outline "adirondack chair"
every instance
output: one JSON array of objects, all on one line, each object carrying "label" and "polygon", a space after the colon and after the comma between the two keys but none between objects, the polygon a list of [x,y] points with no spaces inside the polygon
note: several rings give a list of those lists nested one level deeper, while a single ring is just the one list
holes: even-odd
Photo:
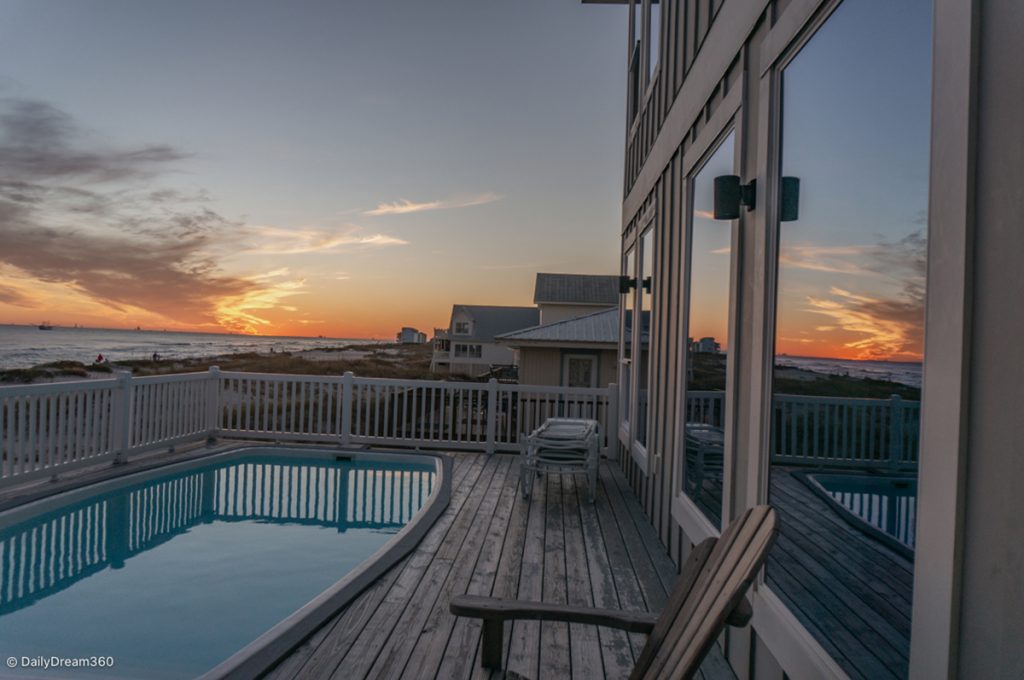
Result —
[{"label": "adirondack chair", "polygon": [[693,677],[725,625],[746,626],[753,613],[744,595],[762,565],[777,534],[777,515],[770,506],[763,505],[748,510],[730,524],[718,539],[709,538],[692,550],[673,591],[660,614],[633,612],[462,595],[451,599],[450,610],[455,615],[483,619],[481,657],[482,667],[500,670],[502,663],[503,625],[506,620],[560,621],[612,627],[649,636],[630,676],[631,680]]}]

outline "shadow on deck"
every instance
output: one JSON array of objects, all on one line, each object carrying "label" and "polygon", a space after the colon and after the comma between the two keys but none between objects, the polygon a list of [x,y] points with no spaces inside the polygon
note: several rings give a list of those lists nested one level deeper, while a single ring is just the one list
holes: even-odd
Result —
[{"label": "shadow on deck", "polygon": [[[660,611],[676,579],[676,570],[617,467],[603,464],[596,503],[588,503],[582,478],[551,475],[536,481],[532,502],[521,499],[517,460],[514,456],[467,454],[456,456],[451,504],[416,549],[264,676],[276,680],[291,678],[478,678],[490,675],[479,667],[480,621],[456,618],[448,612],[448,602],[454,594],[470,593],[632,610]],[[526,678],[626,678],[644,643],[644,636],[599,627],[549,622],[518,622],[506,628],[505,666]],[[716,646],[701,670],[707,680],[735,678]]]}]

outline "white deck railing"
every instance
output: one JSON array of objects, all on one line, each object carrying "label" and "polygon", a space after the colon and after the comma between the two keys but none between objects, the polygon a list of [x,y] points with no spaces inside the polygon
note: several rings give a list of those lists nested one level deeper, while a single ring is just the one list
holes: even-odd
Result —
[{"label": "white deck railing", "polygon": [[[594,418],[602,424],[604,453],[612,453],[618,422],[618,390],[614,384],[604,388],[572,388],[506,384],[364,378],[353,376],[310,376],[224,372],[212,367],[209,372],[135,378],[125,371],[105,380],[0,387],[0,485],[58,473],[107,459],[120,462],[133,454],[219,436],[278,441],[325,441],[345,445],[401,446],[428,449],[516,450],[519,434],[534,431],[548,416]],[[787,464],[912,469],[917,463],[919,403],[890,399],[848,399],[777,395],[771,441],[773,461]],[[721,392],[691,392],[688,396],[687,421],[722,425],[724,403]]]},{"label": "white deck railing", "polygon": [[328,441],[343,445],[397,446],[430,449],[472,449],[490,452],[516,450],[519,434],[532,431],[550,416],[597,418],[606,434],[616,419],[616,388],[575,388],[438,381],[359,378],[349,373],[342,376],[312,376],[223,372],[213,367],[209,372],[134,378],[126,371],[106,380],[0,387],[0,485],[53,475],[107,459],[118,462],[133,454],[219,436],[278,441]]}]

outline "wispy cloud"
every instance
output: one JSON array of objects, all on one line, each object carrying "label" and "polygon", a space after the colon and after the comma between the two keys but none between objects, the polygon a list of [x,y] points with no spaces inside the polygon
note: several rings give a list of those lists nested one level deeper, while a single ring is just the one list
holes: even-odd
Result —
[{"label": "wispy cloud", "polygon": [[276,277],[265,275],[251,277],[247,280],[255,285],[251,288],[235,295],[222,296],[215,301],[215,314],[217,322],[221,327],[244,333],[258,333],[266,329],[272,322],[257,313],[281,307],[284,300],[304,293],[305,280],[290,280],[282,278],[286,273]]},{"label": "wispy cloud", "polygon": [[406,245],[409,243],[401,238],[379,233],[369,234],[353,224],[337,230],[309,228],[303,229],[285,229],[277,227],[252,225],[246,228],[251,241],[256,244],[245,251],[251,253],[289,255],[322,252],[337,252],[354,249]]},{"label": "wispy cloud", "polygon": [[255,314],[298,292],[302,282],[281,280],[282,271],[249,278],[226,274],[219,268],[216,254],[227,237],[237,238],[238,225],[205,206],[208,196],[202,191],[187,195],[170,188],[152,187],[152,179],[189,155],[164,144],[124,149],[83,147],[84,136],[68,115],[43,102],[0,97],[0,251],[0,295],[5,303],[43,308],[47,300],[35,300],[25,292],[28,285],[47,291],[63,290],[115,315],[134,314],[171,320],[175,325],[216,326],[252,331],[267,322]]},{"label": "wispy cloud", "polygon": [[494,202],[502,197],[490,191],[473,197],[459,199],[439,200],[424,202],[415,202],[403,199],[392,203],[380,203],[375,208],[362,212],[367,216],[397,215],[443,209],[450,209],[471,207]]},{"label": "wispy cloud", "polygon": [[[860,291],[832,285],[826,295],[807,295],[805,310],[826,317],[829,323],[815,328],[819,333],[839,333],[846,339],[841,343],[861,359],[896,359],[919,360],[923,352],[923,333],[925,290],[926,243],[923,231],[916,231],[894,242],[886,242],[875,245],[840,248],[817,248],[830,257],[843,256],[856,258],[843,268],[838,260],[828,266],[804,267],[818,271],[836,271],[860,275],[850,281],[862,283]],[[802,252],[821,255],[808,248]],[[877,281],[889,279],[880,286]]]}]

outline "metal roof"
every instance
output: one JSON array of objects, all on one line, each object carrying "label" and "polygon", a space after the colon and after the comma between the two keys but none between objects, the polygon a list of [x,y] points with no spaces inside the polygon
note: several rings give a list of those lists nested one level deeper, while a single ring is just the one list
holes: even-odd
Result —
[{"label": "metal roof", "polygon": [[589,314],[503,334],[497,338],[513,346],[518,342],[531,343],[535,342],[554,343],[585,343],[617,345],[619,332],[619,309],[614,307]]},{"label": "metal roof", "polygon": [[473,340],[485,342],[491,341],[498,335],[536,325],[539,321],[539,310],[535,307],[517,307],[460,305],[453,305],[452,315],[459,311],[463,311],[473,319],[471,334],[466,335],[454,333],[454,328],[450,328],[450,336],[453,341],[466,340]]},{"label": "metal roof", "polygon": [[618,304],[619,294],[619,281],[617,276],[609,275],[594,275],[538,273],[536,277],[534,303],[539,304],[589,304],[605,306],[614,306]]}]

